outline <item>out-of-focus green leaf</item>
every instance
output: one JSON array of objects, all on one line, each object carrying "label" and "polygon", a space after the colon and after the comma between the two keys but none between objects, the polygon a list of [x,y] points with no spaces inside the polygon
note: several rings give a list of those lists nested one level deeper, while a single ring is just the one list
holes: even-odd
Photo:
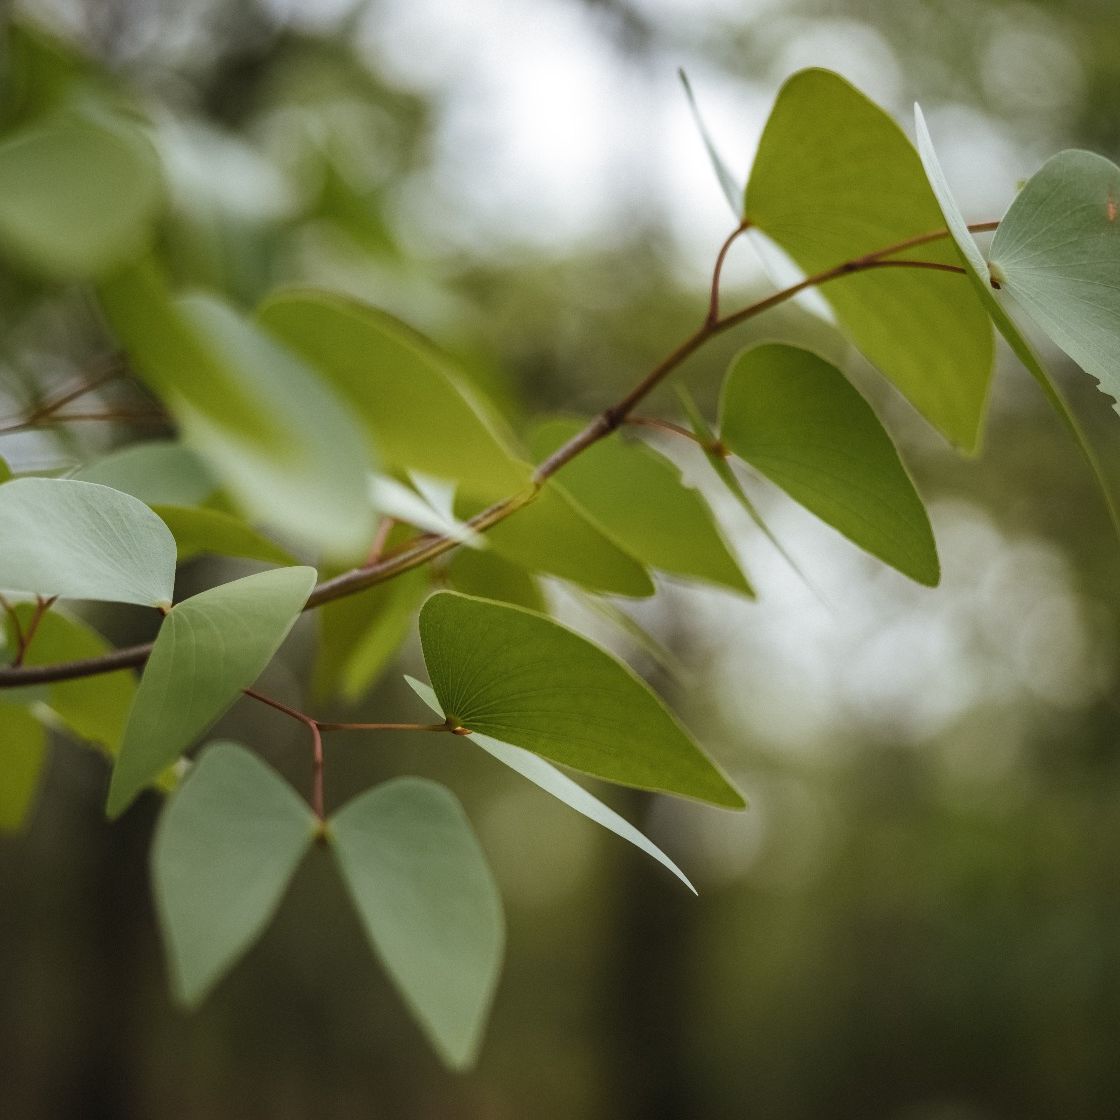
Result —
[{"label": "out-of-focus green leaf", "polygon": [[990,248],[988,267],[991,280],[1000,284],[1065,352],[1093,376],[1116,402],[1120,402],[1120,239],[1120,168],[1106,158],[1086,151],[1065,151],[1051,158],[1018,193],[998,227]]},{"label": "out-of-focus green leaf", "polygon": [[417,568],[354,596],[327,603],[316,612],[320,627],[320,640],[314,678],[314,690],[321,699],[337,694],[352,702],[364,695],[375,682],[409,633],[415,615],[429,588],[429,573]]},{"label": "out-of-focus green leaf", "polygon": [[[762,138],[746,192],[746,214],[751,223],[775,241],[810,275],[941,227],[943,219],[914,150],[894,120],[837,75],[823,70],[807,70],[793,76],[783,87]],[[940,432],[967,452],[978,445],[993,361],[992,331],[983,310],[965,277],[940,271],[888,268],[865,271],[825,283],[821,288],[846,334]],[[895,255],[957,265],[961,263],[956,247],[942,241]]]},{"label": "out-of-focus green leaf", "polygon": [[526,569],[504,558],[494,550],[459,549],[453,555],[447,571],[448,584],[455,590],[478,597],[506,602],[544,613],[545,601],[538,583]]},{"label": "out-of-focus green leaf", "polygon": [[215,492],[216,484],[200,458],[193,452],[175,441],[158,440],[131,445],[115,451],[80,468],[71,477],[77,480],[98,483],[129,494],[150,505],[195,506],[205,501]]},{"label": "out-of-focus green leaf", "polygon": [[0,831],[13,831],[21,828],[28,819],[38,789],[45,756],[46,742],[46,731],[30,712],[14,706],[5,706],[0,713],[2,728],[0,735]]},{"label": "out-of-focus green leaf", "polygon": [[915,105],[916,131],[919,153],[947,227],[964,260],[968,277],[988,314],[1012,350],[1037,382],[1050,404],[1068,429],[1094,476],[1107,506],[1116,533],[1120,537],[1120,509],[1099,460],[1079,422],[1039,359],[1033,348],[1006,311],[990,286],[988,266],[970,232],[941,167],[920,107]]},{"label": "out-of-focus green leaf", "polygon": [[514,515],[494,526],[486,535],[495,551],[531,571],[555,575],[597,592],[644,598],[654,593],[654,586],[643,566],[613,541],[594,520],[577,507],[559,487],[547,484],[538,496]]},{"label": "out-of-focus green leaf", "polygon": [[836,367],[806,350],[781,344],[766,344],[744,352],[732,364],[723,387],[720,410],[721,435],[728,448],[771,479],[795,499],[860,546],[922,584],[936,585],[940,576],[936,548],[927,515],[891,441],[869,405]]},{"label": "out-of-focus green leaf", "polygon": [[170,529],[176,541],[178,558],[181,562],[203,553],[207,553],[258,560],[270,563],[285,565],[294,563],[294,559],[288,552],[237,517],[217,510],[187,506],[156,504],[152,508]]},{"label": "out-of-focus green leaf", "polygon": [[[748,596],[754,593],[727,546],[705,501],[695,490],[684,486],[679,468],[644,443],[613,438],[598,441],[565,466],[555,481],[629,553],[655,569],[725,587]],[[535,456],[540,460],[564,444],[584,426],[580,421],[560,419],[541,425],[530,442]]]},{"label": "out-of-focus green leaf", "polygon": [[504,944],[504,922],[499,894],[481,849],[460,804],[447,789],[431,781],[400,777],[354,799],[330,820],[327,832],[341,872],[375,952],[440,1056],[451,1068],[464,1069],[474,1063],[500,970]]},{"label": "out-of-focus green leaf", "polygon": [[236,743],[221,742],[207,747],[164,809],[155,834],[151,860],[153,888],[176,996],[185,1005],[196,1006],[260,936],[275,912],[292,877],[318,830],[318,820],[290,786],[265,764]]},{"label": "out-of-focus green leaf", "polygon": [[27,127],[0,143],[0,244],[6,253],[35,270],[62,280],[97,276],[142,252],[161,200],[161,185],[155,153],[140,134],[123,126],[111,129],[75,118],[65,117]]},{"label": "out-of-focus green leaf", "polygon": [[274,527],[299,543],[339,562],[349,562],[364,554],[372,537],[374,517],[368,498],[367,476],[374,463],[358,425],[319,374],[264,331],[215,298],[199,295],[171,301],[159,276],[149,267],[133,267],[101,285],[102,302],[117,334],[180,424],[184,443],[196,451],[250,521]]},{"label": "out-of-focus green leaf", "polygon": [[107,811],[112,818],[124,811],[138,793],[200,736],[232,705],[243,689],[248,688],[269,663],[302,610],[315,582],[315,571],[307,566],[267,571],[212,588],[175,606],[164,620],[140,682],[111,781]]},{"label": "out-of-focus green leaf", "polygon": [[[695,894],[696,890],[681,870],[662,850],[624,819],[561,772],[535,754],[484,735],[474,733],[468,739],[500,762],[589,819],[626,840],[666,867]],[[425,704],[441,718],[446,718],[433,689],[408,675],[404,678]]]},{"label": "out-of-focus green leaf", "polygon": [[519,608],[449,592],[438,592],[426,602],[420,613],[420,633],[427,669],[443,710],[466,728],[530,750],[552,760],[621,784],[686,796],[733,808],[743,808],[744,801],[649,687],[624,663],[574,632],[544,616]]},{"label": "out-of-focus green leaf", "polygon": [[385,464],[451,480],[469,495],[492,499],[503,497],[527,485],[530,468],[516,458],[490,412],[474,390],[458,377],[450,361],[425,339],[386,313],[339,295],[311,290],[283,292],[269,298],[258,311],[261,324],[323,372],[364,422]]},{"label": "out-of-focus green leaf", "polygon": [[722,191],[737,221],[743,218],[743,186],[732,173],[717,148],[700,112],[696,98],[686,73],[682,68],[678,72],[695,123]]},{"label": "out-of-focus green leaf", "polygon": [[142,605],[169,605],[172,600],[175,570],[175,541],[168,529],[146,504],[131,496],[102,485],[71,480],[30,477],[0,485],[0,588],[48,596],[124,602]]},{"label": "out-of-focus green leaf", "polygon": [[[81,739],[98,745],[111,755],[118,749],[136,688],[131,670],[123,670],[92,677],[53,682],[45,687],[42,703],[53,712],[72,733]],[[111,647],[105,639],[86,624],[54,608],[42,616],[24,658],[24,665],[33,666],[93,658],[108,652]],[[25,634],[35,611],[34,604],[24,603],[16,606],[15,610]]]},{"label": "out-of-focus green leaf", "polygon": [[0,484],[9,481],[12,477],[12,472],[9,465],[6,460],[0,457]]}]

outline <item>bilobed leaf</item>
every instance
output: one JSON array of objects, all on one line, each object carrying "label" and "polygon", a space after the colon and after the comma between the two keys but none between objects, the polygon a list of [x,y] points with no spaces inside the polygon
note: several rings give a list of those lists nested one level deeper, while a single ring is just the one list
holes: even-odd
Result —
[{"label": "bilobed leaf", "polygon": [[178,790],[169,799],[157,825],[151,859],[153,889],[176,996],[185,1005],[196,1006],[260,936],[276,910],[291,879],[318,830],[318,820],[287,783],[258,758],[236,744],[222,742],[207,746]]},{"label": "bilobed leaf", "polygon": [[1051,158],[1018,193],[996,231],[989,252],[990,279],[1000,284],[1063,350],[1097,380],[1116,403],[1120,398],[1120,168],[1102,156],[1084,151],[1065,151]]},{"label": "bilobed leaf", "polygon": [[916,130],[919,153],[948,229],[964,260],[968,277],[988,314],[1012,350],[1037,382],[1050,404],[1069,431],[1093,474],[1107,506],[1116,533],[1120,536],[1120,509],[1099,460],[1079,422],[1041,362],[1031,345],[1018,328],[990,286],[988,266],[969,230],[939,162],[921,109],[915,104]]},{"label": "bilobed leaf", "polygon": [[119,815],[143,788],[209,728],[257,678],[270,661],[301,612],[315,583],[315,571],[307,566],[271,570],[215,587],[176,605],[165,618],[141,678],[111,782],[107,810],[111,818]]},{"label": "bilobed leaf", "polygon": [[0,245],[5,253],[54,279],[92,278],[139,253],[148,239],[162,193],[155,153],[142,135],[124,126],[111,128],[65,117],[22,129],[0,144]]},{"label": "bilobed leaf", "polygon": [[736,220],[741,220],[743,216],[743,187],[730,170],[717,148],[700,112],[696,98],[684,68],[678,70],[679,77],[684,89],[695,124],[700,135],[718,182]]},{"label": "bilobed leaf", "polygon": [[626,785],[685,796],[740,809],[745,802],[648,686],[621,661],[579,635],[544,616],[517,607],[442,591],[427,600],[420,614],[420,635],[429,676],[444,712],[466,728],[521,747],[578,770]]},{"label": "bilobed leaf", "polygon": [[127,493],[150,505],[194,506],[206,501],[215,491],[216,484],[197,455],[179,443],[167,440],[156,440],[123,447],[84,466],[72,474],[73,479],[102,484]]},{"label": "bilobed leaf", "polygon": [[156,504],[152,508],[170,529],[176,541],[178,558],[181,562],[203,553],[258,560],[276,564],[293,564],[293,558],[288,552],[237,517],[218,510],[188,506]]},{"label": "bilobed leaf", "polygon": [[149,266],[136,266],[117,274],[100,287],[101,299],[112,325],[143,376],[149,380],[180,425],[184,444],[199,454],[248,520],[281,530],[292,539],[342,563],[363,555],[373,535],[374,515],[368,499],[367,477],[374,458],[355,420],[318,373],[269,334],[216,298],[198,295],[171,300],[159,275]]},{"label": "bilobed leaf", "polygon": [[[894,121],[838,75],[822,70],[807,70],[793,76],[783,87],[762,138],[746,192],[746,215],[752,224],[780,245],[808,275],[942,227],[942,217],[915,151]],[[967,451],[977,447],[993,362],[993,332],[966,277],[941,271],[887,268],[864,271],[825,283],[820,288],[847,336],[947,438]],[[955,246],[941,241],[894,255],[955,265],[962,263]]]},{"label": "bilobed leaf", "polygon": [[516,457],[474,389],[457,374],[450,360],[419,334],[385,313],[339,294],[311,290],[276,293],[262,304],[257,316],[262,325],[320,370],[365,424],[386,465],[456,481],[465,493],[488,499],[499,499],[526,486],[530,469]]},{"label": "bilobed leaf", "polygon": [[[667,868],[695,894],[695,888],[675,863],[656,845],[624,819],[553,766],[535,754],[484,735],[474,733],[467,739],[505,765],[587,818],[626,840]],[[406,675],[405,679],[421,699],[441,718],[445,717],[434,691],[428,686]]]},{"label": "bilobed leaf", "polygon": [[[696,490],[684,486],[679,469],[647,444],[615,438],[598,441],[566,465],[552,485],[558,485],[599,523],[627,552],[655,569],[725,587],[748,596],[754,594],[723,538],[705,501]],[[530,443],[536,458],[543,459],[584,427],[580,421],[554,420],[539,427]]]},{"label": "bilobed leaf", "polygon": [[430,781],[402,777],[371,790],[349,803],[328,822],[328,836],[342,875],[372,945],[404,999],[445,1063],[459,1070],[474,1063],[500,970],[504,941],[504,923],[499,895],[481,848],[458,801],[447,789]]},{"label": "bilobed leaf", "polygon": [[721,437],[728,448],[784,489],[788,494],[857,544],[919,582],[935,586],[940,576],[936,549],[928,517],[890,439],[868,404],[837,368],[809,351],[781,344],[766,344],[744,352],[733,362],[723,386],[720,411]]},{"label": "bilobed leaf", "polygon": [[144,503],[131,496],[95,483],[37,477],[18,479],[0,486],[0,588],[48,596],[123,602],[152,606],[170,604],[174,590],[175,540],[161,520]]},{"label": "bilobed leaf", "polygon": [[496,552],[528,570],[557,576],[597,592],[635,597],[647,597],[654,593],[653,583],[642,564],[612,540],[598,523],[583,511],[557,486],[547,484],[532,502],[488,531],[486,537]]},{"label": "bilobed leaf", "polygon": [[28,710],[12,706],[4,706],[0,713],[0,812],[0,832],[17,830],[27,822],[38,789],[45,756],[46,731]]}]

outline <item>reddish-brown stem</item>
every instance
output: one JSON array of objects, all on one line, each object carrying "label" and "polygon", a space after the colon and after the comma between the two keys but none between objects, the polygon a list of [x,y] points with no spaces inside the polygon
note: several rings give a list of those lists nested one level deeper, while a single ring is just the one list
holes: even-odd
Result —
[{"label": "reddish-brown stem", "polygon": [[17,652],[11,663],[13,667],[19,667],[22,662],[25,648],[25,640],[22,626],[16,610],[6,597],[0,595],[0,606],[8,618],[13,628],[17,644]]},{"label": "reddish-brown stem", "polygon": [[379,523],[367,557],[365,567],[370,567],[376,564],[381,558],[384,552],[388,538],[396,522],[394,518],[386,516],[381,519]]},{"label": "reddish-brown stem", "polygon": [[377,722],[369,723],[343,722],[328,722],[316,721],[320,730],[324,733],[343,731],[409,731],[432,732],[449,732],[455,728],[446,722],[442,723],[432,724]]},{"label": "reddish-brown stem", "polygon": [[739,237],[749,229],[750,221],[744,220],[725,240],[718,252],[713,271],[711,283],[707,321],[711,325],[718,321],[719,317],[720,287],[723,268],[727,256],[732,246]]},{"label": "reddish-brown stem", "polygon": [[56,601],[58,596],[49,597],[37,596],[35,611],[29,621],[26,629],[19,638],[19,646],[12,664],[14,668],[18,668],[22,665],[32,641],[40,625],[42,619]]},{"label": "reddish-brown stem", "polygon": [[13,423],[0,428],[0,435],[11,434],[74,422],[90,422],[166,423],[167,419],[165,414],[157,411],[141,412],[131,412],[122,410],[93,413],[80,413],[52,414]]},{"label": "reddish-brown stem", "polygon": [[694,432],[683,426],[670,421],[652,417],[638,416],[631,415],[625,418],[624,423],[631,426],[639,426],[668,432],[696,443],[702,447],[706,446],[704,441]]},{"label": "reddish-brown stem", "polygon": [[[712,338],[787,301],[803,291],[844,276],[871,269],[888,267],[928,269],[957,273],[964,271],[960,266],[931,261],[882,259],[916,245],[946,238],[950,232],[942,230],[910,238],[832,267],[712,322],[706,320],[640,380],[625,397],[599,414],[581,431],[536,467],[530,487],[483,510],[468,521],[468,526],[480,534],[534,500],[542,485],[577,455],[617,429],[642,400],[689,357]],[[425,535],[371,564],[345,572],[316,586],[305,605],[305,610],[356,593],[422,565],[459,545],[455,538]],[[99,657],[38,667],[0,669],[0,689],[77,678],[142,665],[153,649],[150,643],[117,650]],[[994,229],[999,223],[979,223],[969,227],[974,233]]]}]

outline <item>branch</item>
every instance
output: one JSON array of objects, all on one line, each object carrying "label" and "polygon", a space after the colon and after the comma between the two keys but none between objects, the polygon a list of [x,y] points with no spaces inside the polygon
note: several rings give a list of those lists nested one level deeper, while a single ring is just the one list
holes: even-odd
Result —
[{"label": "branch", "polygon": [[[485,509],[466,522],[469,528],[481,534],[533,501],[544,483],[575,457],[616,430],[643,399],[688,358],[711,339],[791,299],[803,291],[842,277],[885,267],[928,269],[955,273],[965,273],[964,267],[938,262],[893,258],[893,254],[950,236],[944,228],[898,242],[816,274],[712,322],[707,320],[643,377],[627,395],[592,419],[585,428],[536,467],[528,488]],[[356,593],[420,566],[457,547],[460,541],[453,538],[424,536],[375,561],[317,584],[305,605],[305,611]],[[151,653],[152,642],[116,650],[98,657],[43,666],[0,669],[0,689],[86,677],[142,665]],[[741,227],[725,243],[716,266],[712,289],[718,286],[719,269],[731,243],[745,227]],[[999,223],[989,222],[969,226],[970,232],[992,231]]]}]

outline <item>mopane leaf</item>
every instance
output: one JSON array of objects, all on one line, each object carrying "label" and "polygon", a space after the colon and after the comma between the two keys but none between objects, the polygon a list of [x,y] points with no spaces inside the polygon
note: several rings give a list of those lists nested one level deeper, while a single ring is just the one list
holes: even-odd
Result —
[{"label": "mopane leaf", "polygon": [[290,786],[257,757],[232,742],[208,745],[179,788],[170,796],[158,823],[151,855],[153,889],[176,997],[187,1006],[197,1005],[259,937],[275,912],[294,873],[319,829],[319,822]]},{"label": "mopane leaf", "polygon": [[598,523],[576,506],[560,487],[547,484],[535,499],[512,516],[489,530],[485,537],[496,552],[524,568],[557,576],[597,592],[635,597],[647,597],[654,593],[653,583],[642,564],[612,540]]},{"label": "mopane leaf", "polygon": [[499,973],[504,943],[504,923],[499,895],[483,853],[458,800],[444,787],[426,780],[402,777],[371,790],[349,803],[328,822],[328,835],[344,880],[373,947],[399,991],[443,1060],[456,1070],[471,1066],[477,1052]]},{"label": "mopane leaf", "polygon": [[988,314],[1012,350],[1034,378],[1059,417],[1067,427],[1093,474],[1108,508],[1115,531],[1120,536],[1120,511],[1100,463],[1077,419],[1051,379],[1031,345],[1020,331],[990,287],[988,266],[971,234],[947,181],[935,151],[920,107],[915,104],[916,132],[920,156],[950,233],[965,262],[968,277]]},{"label": "mopane leaf", "polygon": [[0,247],[23,263],[56,279],[92,278],[140,252],[149,236],[150,227],[160,202],[161,188],[155,153],[141,135],[123,127],[110,129],[76,119],[61,119],[22,130],[0,145]]},{"label": "mopane leaf", "polygon": [[441,591],[428,600],[420,612],[420,632],[426,667],[443,710],[460,725],[593,775],[630,786],[686,796],[734,808],[742,808],[745,802],[648,686],[621,661],[574,632],[543,616],[517,607]]},{"label": "mopane leaf", "polygon": [[175,542],[168,528],[144,503],[131,496],[95,483],[37,477],[18,479],[0,486],[0,588],[48,596],[123,602],[153,606],[170,604],[174,592]]},{"label": "mopane leaf", "polygon": [[474,596],[506,602],[543,612],[545,608],[545,601],[538,581],[524,568],[504,558],[493,549],[486,550],[458,549],[453,553],[447,571],[447,581],[452,589]]},{"label": "mopane leaf", "polygon": [[[706,503],[696,490],[684,486],[679,468],[642,442],[614,438],[597,442],[564,467],[556,482],[628,552],[652,568],[722,586],[746,595],[754,594],[723,538]],[[541,460],[583,429],[580,421],[555,420],[539,427],[530,443],[535,456]]]},{"label": "mopane leaf", "polygon": [[100,287],[102,302],[117,334],[180,425],[184,443],[199,454],[249,520],[279,529],[294,540],[340,562],[349,562],[365,553],[373,534],[374,518],[367,494],[367,475],[374,462],[358,425],[319,374],[265,332],[218,299],[202,295],[171,300],[155,270],[140,266],[122,272]]},{"label": "mopane leaf", "polygon": [[[783,87],[762,138],[746,193],[746,215],[752,224],[778,243],[808,275],[942,227],[942,217],[914,149],[892,119],[836,74],[821,70],[806,70],[792,77]],[[932,270],[885,268],[861,272],[825,283],[820,289],[850,339],[946,437],[967,451],[977,447],[993,362],[992,332],[982,307],[964,276]],[[959,265],[959,253],[944,241],[894,255]]]},{"label": "mopane leaf", "polygon": [[679,69],[678,74],[686,95],[693,118],[722,191],[737,221],[743,217],[743,187],[732,173],[719,152],[700,112],[698,104],[686,73],[683,69]]},{"label": "mopane leaf", "polygon": [[22,827],[29,816],[38,788],[45,755],[46,731],[30,712],[21,708],[4,706],[0,716],[3,726],[0,735],[0,831],[13,831]]},{"label": "mopane leaf", "polygon": [[[626,840],[666,867],[696,895],[696,889],[673,861],[656,845],[619,815],[546,761],[535,754],[484,735],[473,733],[468,740],[517,773],[589,819]],[[406,675],[405,679],[421,699],[441,718],[445,717],[434,691],[420,681]]]},{"label": "mopane leaf", "polygon": [[203,553],[207,553],[258,560],[275,564],[293,564],[293,558],[288,552],[237,517],[218,510],[188,506],[155,504],[152,508],[170,529],[176,541],[178,560],[182,562]]},{"label": "mopane leaf", "polygon": [[110,786],[107,812],[114,818],[127,808],[137,794],[201,735],[233,704],[242,690],[250,686],[268,664],[303,609],[315,581],[315,571],[305,566],[267,571],[212,588],[175,606],[164,620],[140,682]]},{"label": "mopane leaf", "polygon": [[1102,389],[1120,403],[1120,169],[1107,158],[1085,151],[1065,151],[1051,158],[1021,189],[1000,223],[990,247],[989,266],[990,279],[1006,290],[1065,352],[1101,383]]},{"label": "mopane leaf", "polygon": [[132,445],[113,452],[82,467],[72,475],[73,479],[102,484],[127,493],[150,505],[195,506],[205,501],[215,492],[216,484],[197,455],[178,442],[157,440]]},{"label": "mopane leaf", "polygon": [[922,584],[936,585],[940,574],[935,544],[927,515],[891,441],[869,405],[838,369],[818,356],[800,348],[769,343],[744,352],[733,363],[723,386],[720,410],[721,437],[729,449],[775,482],[795,499],[860,546]]},{"label": "mopane leaf", "polygon": [[464,492],[485,498],[501,498],[525,486],[530,469],[516,459],[476,392],[457,375],[450,361],[420,335],[385,313],[332,292],[292,291],[271,296],[259,310],[260,323],[322,371],[365,424],[387,465],[457,481]]}]

